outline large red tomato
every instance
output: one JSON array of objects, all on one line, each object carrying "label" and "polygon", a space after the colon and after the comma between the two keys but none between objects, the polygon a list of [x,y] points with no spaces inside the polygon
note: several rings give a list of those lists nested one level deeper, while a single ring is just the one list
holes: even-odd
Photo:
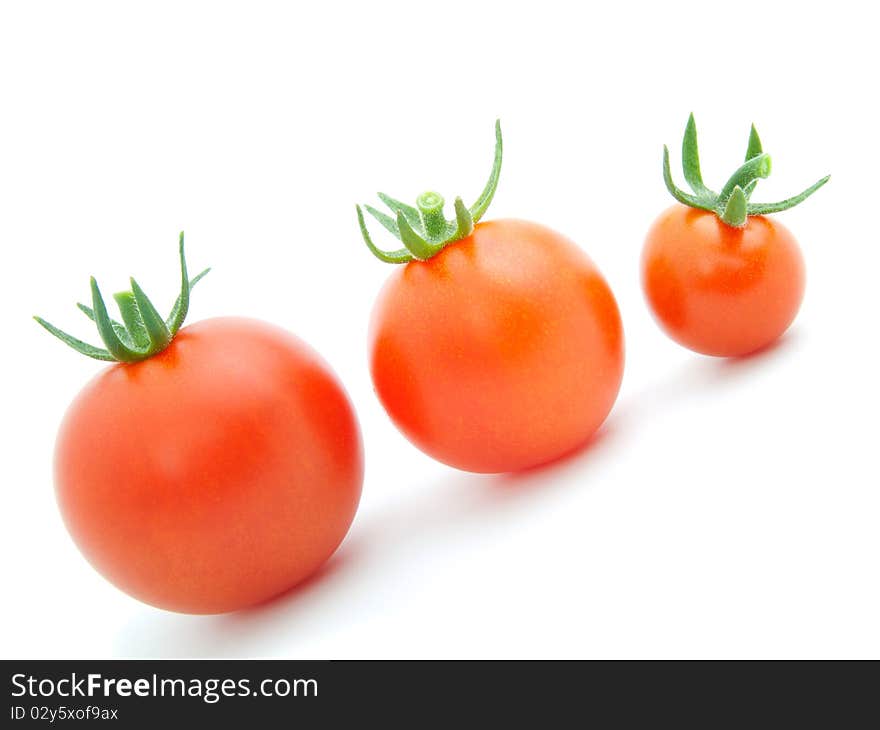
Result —
[{"label": "large red tomato", "polygon": [[261,602],[292,587],[314,572],[336,550],[351,524],[359,499],[363,475],[363,455],[358,425],[344,390],[325,363],[307,345],[281,329],[248,319],[219,318],[184,327],[163,351],[139,362],[113,364],[88,384],[71,405],[58,435],[55,467],[58,503],[72,537],[93,566],[118,587],[145,602],[171,610],[195,613],[225,612]]},{"label": "large red tomato", "polygon": [[471,234],[449,245],[428,260],[409,262],[392,273],[374,308],[369,346],[371,374],[380,399],[397,426],[423,451],[452,466],[476,472],[505,472],[545,463],[582,445],[606,418],[618,393],[624,365],[624,341],[619,311],[610,288],[592,261],[567,238],[541,225],[518,220],[497,220],[477,224]]}]

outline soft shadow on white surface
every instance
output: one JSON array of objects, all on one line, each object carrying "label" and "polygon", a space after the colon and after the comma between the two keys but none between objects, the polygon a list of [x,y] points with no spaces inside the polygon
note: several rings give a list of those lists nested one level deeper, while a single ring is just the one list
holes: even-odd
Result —
[{"label": "soft shadow on white surface", "polygon": [[629,393],[619,401],[613,413],[614,418],[624,417],[629,424],[635,416],[662,415],[665,408],[672,407],[678,402],[705,398],[724,389],[737,387],[760,372],[768,372],[787,359],[795,357],[799,346],[799,336],[796,330],[791,330],[767,347],[746,356],[737,358],[719,358],[694,354],[688,357],[681,366],[652,381],[638,390]]},{"label": "soft shadow on white surface", "polygon": [[265,604],[235,613],[212,616],[193,616],[146,609],[132,619],[116,638],[114,652],[115,656],[151,658],[205,658],[263,656],[273,655],[270,638],[281,628],[289,632],[288,623],[308,628],[323,603],[339,601],[340,584],[348,570],[349,550],[342,548],[317,573],[295,588]]},{"label": "soft shadow on white surface", "polygon": [[114,654],[129,657],[238,657],[299,656],[297,646],[317,634],[329,634],[355,621],[366,606],[374,610],[384,597],[377,594],[377,573],[384,571],[390,561],[404,561],[433,539],[454,549],[456,542],[467,542],[491,526],[510,517],[514,524],[521,518],[514,510],[547,503],[562,491],[594,488],[596,472],[607,458],[619,458],[629,434],[648,426],[679,400],[699,398],[737,382],[746,375],[791,355],[798,339],[791,334],[758,354],[734,360],[695,357],[641,391],[624,394],[608,421],[586,445],[556,462],[512,475],[476,475],[450,470],[447,476],[428,485],[414,485],[411,494],[357,520],[351,534],[337,554],[311,579],[272,601],[249,610],[218,616],[189,616],[144,609],[129,622],[115,639]]},{"label": "soft shadow on white surface", "polygon": [[589,473],[601,459],[606,446],[614,440],[615,426],[609,422],[583,447],[555,462],[514,475],[481,475],[450,471],[448,477],[426,486],[413,485],[412,496],[388,509],[358,521],[342,547],[315,576],[280,597],[254,608],[232,614],[213,616],[190,616],[145,609],[132,619],[115,639],[114,654],[127,657],[251,657],[276,656],[282,643],[285,655],[296,655],[297,637],[313,632],[333,632],[334,627],[355,619],[363,602],[375,601],[375,575],[389,559],[400,559],[430,539],[449,542],[463,540],[485,530],[487,523],[501,518],[523,500],[547,498],[567,481],[565,476],[576,473],[582,488],[590,488]]}]

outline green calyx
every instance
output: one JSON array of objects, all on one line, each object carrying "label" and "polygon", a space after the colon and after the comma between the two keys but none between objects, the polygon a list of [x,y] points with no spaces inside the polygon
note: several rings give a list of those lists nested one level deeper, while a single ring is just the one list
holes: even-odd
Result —
[{"label": "green calyx", "polygon": [[93,346],[70,335],[38,317],[33,318],[49,332],[79,353],[98,360],[131,363],[146,359],[164,350],[171,342],[181,327],[188,312],[190,293],[195,284],[211,270],[207,268],[192,279],[188,278],[184,249],[184,235],[181,231],[179,241],[179,251],[181,282],[181,291],[167,319],[163,319],[143,290],[134,279],[130,280],[131,290],[114,294],[123,323],[111,319],[95,278],[91,277],[92,308],[82,304],[76,304],[84,314],[95,323],[106,349]]},{"label": "green calyx", "polygon": [[361,206],[356,206],[359,225],[364,241],[371,252],[382,261],[387,263],[402,264],[417,260],[428,260],[450,244],[471,234],[475,225],[485,213],[493,198],[499,180],[503,150],[500,120],[496,120],[495,129],[496,141],[493,166],[488,180],[481,194],[472,206],[466,207],[461,198],[457,197],[454,204],[455,218],[448,221],[443,214],[444,198],[436,192],[425,192],[417,198],[415,208],[382,193],[377,195],[392,212],[393,217],[368,205],[363,206],[383,227],[403,243],[404,248],[392,251],[381,250],[373,242],[368,231]]},{"label": "green calyx", "polygon": [[831,177],[826,176],[799,194],[779,202],[766,204],[749,202],[758,180],[768,177],[771,171],[771,158],[764,151],[754,124],[751,129],[744,163],[731,176],[719,193],[714,192],[703,184],[699,158],[696,124],[692,113],[687,123],[682,144],[682,163],[684,176],[694,194],[687,193],[677,188],[671,177],[668,147],[664,146],[663,169],[664,182],[671,195],[684,205],[713,212],[726,224],[733,227],[744,227],[749,215],[761,215],[783,211],[798,205],[826,183]]}]

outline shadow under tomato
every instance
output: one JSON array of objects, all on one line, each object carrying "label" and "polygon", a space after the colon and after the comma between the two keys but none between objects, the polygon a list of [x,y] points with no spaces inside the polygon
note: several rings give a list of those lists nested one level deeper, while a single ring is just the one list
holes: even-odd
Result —
[{"label": "shadow under tomato", "polygon": [[616,414],[612,411],[608,418],[597,431],[584,442],[556,459],[515,472],[487,475],[491,478],[490,485],[506,489],[525,487],[538,484],[545,484],[548,480],[559,476],[577,467],[583,461],[599,451],[607,444],[609,439],[613,439],[618,430]]},{"label": "shadow under tomato", "polygon": [[[752,377],[756,372],[774,367],[785,360],[795,357],[801,337],[796,330],[791,330],[785,335],[764,348],[748,355],[735,358],[723,358],[685,353],[685,360],[681,366],[665,374],[660,378],[634,392],[625,393],[614,412],[630,421],[641,424],[646,416],[661,416],[680,402],[706,397],[721,389],[733,386],[747,377]],[[645,421],[649,423],[654,419],[649,418]]]},{"label": "shadow under tomato", "polygon": [[155,610],[144,609],[116,639],[115,655],[144,658],[208,658],[273,656],[272,639],[277,637],[278,626],[292,619],[293,608],[300,607],[306,619],[322,601],[331,597],[342,584],[341,580],[349,569],[350,552],[344,545],[318,571],[298,585],[260,604],[233,613],[210,615],[191,615]]},{"label": "shadow under tomato", "polygon": [[779,338],[765,346],[751,353],[739,357],[725,358],[711,358],[717,361],[721,369],[735,371],[746,370],[771,360],[778,356],[786,353],[796,347],[801,337],[797,329],[792,329]]},{"label": "shadow under tomato", "polygon": [[502,474],[481,474],[453,471],[427,488],[414,493],[413,498],[397,504],[395,508],[377,516],[367,528],[377,535],[388,535],[390,530],[400,542],[406,540],[408,536],[420,539],[426,528],[439,530],[472,522],[477,528],[493,516],[500,518],[505,508],[521,500],[538,499],[552,499],[552,493],[587,487],[590,483],[590,471],[601,463],[614,439],[615,428],[612,423],[606,423],[584,444],[553,462],[517,472]]}]

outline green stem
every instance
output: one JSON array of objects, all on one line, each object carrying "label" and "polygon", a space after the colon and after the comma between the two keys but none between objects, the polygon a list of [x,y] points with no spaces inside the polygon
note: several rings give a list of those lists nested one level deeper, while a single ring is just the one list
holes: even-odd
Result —
[{"label": "green stem", "polygon": [[698,150],[696,125],[692,113],[686,126],[682,146],[682,164],[685,178],[693,191],[693,195],[678,188],[672,178],[670,169],[668,148],[664,145],[663,152],[663,180],[670,194],[679,202],[690,207],[714,212],[724,223],[733,227],[745,226],[750,215],[760,215],[785,210],[798,204],[811,195],[829,180],[827,176],[797,195],[776,203],[763,204],[750,202],[750,197],[758,181],[769,176],[772,167],[770,156],[763,152],[763,147],[755,126],[751,125],[745,161],[730,177],[720,192],[716,194],[703,183]]},{"label": "green stem", "polygon": [[362,237],[369,250],[381,261],[394,264],[408,263],[414,260],[427,260],[436,255],[448,245],[471,234],[475,225],[486,211],[494,196],[500,176],[503,153],[503,143],[499,119],[495,126],[496,145],[492,168],[487,182],[473,206],[467,208],[459,197],[455,199],[455,220],[447,220],[443,215],[444,199],[440,194],[430,191],[418,196],[415,208],[379,192],[379,197],[395,215],[390,216],[367,205],[366,210],[388,231],[402,242],[405,248],[386,252],[375,245],[366,226],[361,206],[356,206],[358,222]]},{"label": "green stem", "polygon": [[435,192],[429,191],[421,194],[418,198],[416,202],[426,234],[428,239],[439,239],[446,232],[447,222],[443,214],[444,200],[442,196]]},{"label": "green stem", "polygon": [[49,332],[76,351],[94,359],[130,363],[141,361],[158,354],[168,346],[182,325],[188,310],[190,292],[195,285],[210,269],[205,270],[192,279],[188,279],[184,250],[184,238],[181,232],[179,242],[180,274],[181,290],[168,318],[163,320],[147,295],[134,279],[130,280],[131,290],[113,295],[120,309],[123,324],[110,318],[103,296],[95,279],[91,277],[92,308],[78,303],[79,309],[94,322],[106,349],[96,347],[74,337],[38,317],[34,319]]}]

